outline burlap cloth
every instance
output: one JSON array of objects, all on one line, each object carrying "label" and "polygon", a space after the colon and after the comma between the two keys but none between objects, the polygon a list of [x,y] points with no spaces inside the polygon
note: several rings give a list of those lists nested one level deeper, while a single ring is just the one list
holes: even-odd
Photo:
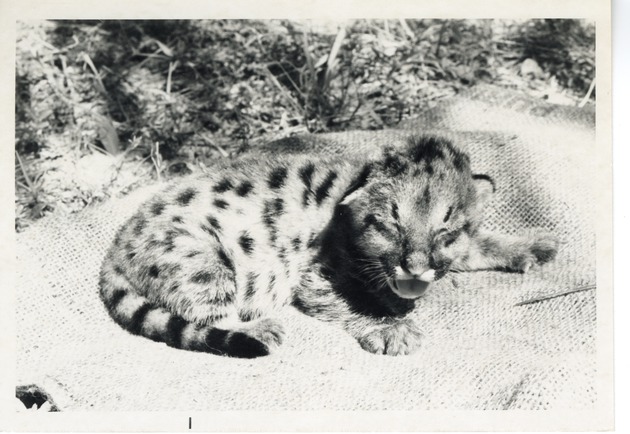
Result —
[{"label": "burlap cloth", "polygon": [[[595,244],[590,176],[594,169],[588,166],[595,151],[594,110],[558,107],[485,87],[454,98],[403,126],[411,130],[440,132],[471,152],[474,170],[492,175],[499,187],[487,213],[487,227],[512,234],[540,228],[554,233],[565,242],[556,261],[525,275],[499,272],[461,273],[439,282],[423,299],[414,314],[426,333],[423,349],[417,355],[402,357],[377,356],[364,351],[346,332],[287,308],[285,318],[288,336],[280,352],[260,359],[242,360],[177,350],[127,333],[110,319],[98,297],[97,276],[102,259],[119,225],[158,187],[152,186],[70,217],[44,219],[18,236],[17,339],[17,371],[19,384],[36,383],[49,392],[62,410],[316,410],[517,409],[589,409],[596,403]],[[305,143],[327,153],[372,152],[385,144],[400,144],[409,131],[394,131],[343,133],[280,142],[281,147],[293,149]]]}]

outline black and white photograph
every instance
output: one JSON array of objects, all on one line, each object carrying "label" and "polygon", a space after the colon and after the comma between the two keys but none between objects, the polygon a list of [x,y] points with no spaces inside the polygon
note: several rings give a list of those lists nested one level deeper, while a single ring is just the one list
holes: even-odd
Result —
[{"label": "black and white photograph", "polygon": [[[75,431],[96,430],[88,414],[109,414],[99,430],[113,431],[119,414],[145,413],[146,425],[137,420],[121,425],[128,430],[319,430],[509,429],[508,418],[535,409],[539,422],[526,418],[521,429],[611,429],[612,421],[612,326],[602,325],[602,313],[612,309],[612,286],[609,230],[598,229],[612,211],[605,192],[611,143],[596,128],[610,128],[600,105],[609,113],[610,85],[597,67],[602,22],[592,16],[471,18],[411,14],[403,18],[213,18],[210,9],[198,19],[172,17],[22,19],[14,22],[14,219],[15,257],[14,356],[8,366],[15,370],[13,406],[19,430],[51,427],[24,423],[82,413],[86,422],[72,425]],[[424,414],[491,410],[505,425],[443,419],[423,426]],[[283,416],[261,423],[240,414],[305,414],[293,425]],[[342,414],[366,415],[361,425],[345,425]],[[369,425],[370,413],[394,420]],[[318,414],[335,414],[338,422],[318,420]],[[150,421],[171,414],[159,425]]]}]

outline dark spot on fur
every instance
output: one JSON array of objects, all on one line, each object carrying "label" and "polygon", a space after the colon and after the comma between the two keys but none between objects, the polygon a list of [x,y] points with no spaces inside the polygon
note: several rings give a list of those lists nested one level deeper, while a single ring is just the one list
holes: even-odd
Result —
[{"label": "dark spot on fur", "polygon": [[454,149],[452,149],[453,153],[453,164],[455,167],[455,169],[459,171],[463,171],[469,164],[469,160],[468,156]]},{"label": "dark spot on fur", "polygon": [[212,282],[213,281],[213,277],[211,273],[210,273],[206,271],[202,270],[197,272],[191,276],[190,281],[197,284],[208,284]]},{"label": "dark spot on fur", "polygon": [[423,205],[428,207],[431,201],[431,195],[429,186],[427,185],[423,193],[422,202]]},{"label": "dark spot on fur", "polygon": [[281,248],[280,246],[278,253],[278,257],[282,263],[285,268],[285,272],[287,276],[290,274],[289,262],[287,259],[287,251],[286,249],[283,245]]},{"label": "dark spot on fur", "polygon": [[167,332],[166,344],[175,348],[181,348],[182,342],[181,343],[183,329],[188,325],[188,322],[183,318],[177,315],[172,315],[169,319],[166,326]]},{"label": "dark spot on fur", "polygon": [[298,252],[301,248],[301,239],[298,237],[296,237],[291,241],[294,251]]},{"label": "dark spot on fur", "polygon": [[140,214],[136,217],[133,231],[135,236],[139,236],[143,233],[142,232],[146,226],[147,222],[146,218],[141,214]]},{"label": "dark spot on fur", "polygon": [[207,215],[206,218],[207,222],[216,230],[220,232],[222,229],[221,225],[220,224],[216,218],[210,215]]},{"label": "dark spot on fur", "polygon": [[273,210],[273,206],[271,202],[267,201],[264,203],[262,215],[263,219],[263,223],[269,228],[273,226],[275,222],[275,216]]},{"label": "dark spot on fur", "polygon": [[386,151],[384,160],[382,164],[383,168],[389,176],[395,177],[405,172],[408,168],[408,164],[401,156],[397,154],[391,153],[391,151]]},{"label": "dark spot on fur", "polygon": [[162,241],[158,240],[155,236],[156,235],[151,235],[148,241],[147,242],[147,247],[150,249],[155,249],[161,246],[162,245]]},{"label": "dark spot on fur", "polygon": [[276,216],[280,216],[284,211],[284,200],[281,198],[276,198],[273,202],[273,206],[274,212]]},{"label": "dark spot on fur", "polygon": [[151,310],[154,310],[154,307],[149,303],[145,303],[136,310],[133,315],[128,326],[128,331],[133,334],[137,335],[141,333],[142,326],[146,317]]},{"label": "dark spot on fur", "polygon": [[395,220],[399,220],[398,206],[396,203],[392,203],[392,207],[391,210],[392,216]]},{"label": "dark spot on fur", "polygon": [[176,237],[180,235],[180,231],[172,230],[173,229],[169,230],[165,233],[165,238],[163,243],[165,252],[171,252],[174,248],[174,241]]},{"label": "dark spot on fur", "polygon": [[305,209],[308,206],[309,202],[310,195],[311,193],[310,189],[306,188],[305,188],[303,192],[302,199],[302,205]]},{"label": "dark spot on fur", "polygon": [[242,322],[248,322],[258,317],[258,315],[254,312],[249,311],[247,312],[239,312],[239,317]]},{"label": "dark spot on fur", "polygon": [[182,217],[180,216],[175,216],[172,218],[172,222],[177,223],[182,223],[183,221]]},{"label": "dark spot on fur", "polygon": [[162,213],[165,208],[165,203],[161,201],[158,201],[152,204],[150,209],[152,214],[155,216],[161,215]]},{"label": "dark spot on fur", "polygon": [[114,272],[119,275],[123,275],[124,273],[123,269],[119,266],[118,265],[114,266]]},{"label": "dark spot on fur", "polygon": [[276,219],[283,213],[284,207],[284,201],[280,198],[276,198],[276,199],[265,202],[263,208],[262,215],[264,224],[269,230],[270,240],[272,245],[276,245],[275,244],[277,233],[277,228],[275,227]]},{"label": "dark spot on fur", "polygon": [[235,298],[235,295],[233,291],[223,291],[219,292],[214,292],[210,301],[213,304],[224,306],[229,305],[233,303]]},{"label": "dark spot on fur", "polygon": [[105,300],[105,304],[109,311],[115,311],[118,305],[127,294],[127,291],[124,289],[115,289],[108,299]]},{"label": "dark spot on fur", "polygon": [[187,258],[191,258],[200,254],[202,253],[198,251],[192,251],[190,252],[186,255]]},{"label": "dark spot on fur", "polygon": [[219,258],[223,265],[227,268],[234,274],[235,270],[234,265],[232,260],[224,249],[220,248],[218,248],[216,252]]},{"label": "dark spot on fur", "polygon": [[248,232],[243,232],[240,236],[238,240],[238,242],[242,249],[245,254],[250,255],[253,251],[254,245],[254,241],[251,237]]},{"label": "dark spot on fur", "polygon": [[271,171],[268,180],[268,184],[269,188],[274,189],[278,189],[284,186],[287,175],[287,169],[284,167],[278,167]]},{"label": "dark spot on fur", "polygon": [[449,219],[452,213],[453,209],[452,205],[451,207],[449,207],[445,216],[443,220],[443,222],[447,222]]},{"label": "dark spot on fur", "polygon": [[276,276],[274,274],[270,274],[269,277],[269,282],[267,290],[270,294],[274,289],[276,280]]},{"label": "dark spot on fur", "polygon": [[313,232],[312,232],[309,237],[308,241],[307,242],[307,247],[309,247],[309,248],[314,246],[317,239],[317,233]]},{"label": "dark spot on fur", "polygon": [[173,263],[166,263],[168,264],[163,264],[161,265],[160,274],[163,276],[172,276],[179,272],[181,269],[181,265]]},{"label": "dark spot on fur", "polygon": [[149,269],[149,276],[153,278],[157,278],[159,275],[160,271],[157,265],[152,265]]},{"label": "dark spot on fur", "polygon": [[228,337],[229,333],[228,331],[216,328],[211,328],[206,336],[206,343],[212,343],[213,346],[216,346],[216,344],[220,344],[221,346],[225,345],[227,337]]},{"label": "dark spot on fur", "polygon": [[248,196],[249,193],[253,190],[253,186],[252,183],[246,180],[241,183],[236,190],[236,192],[239,196],[244,197]]},{"label": "dark spot on fur", "polygon": [[179,205],[183,206],[187,206],[197,194],[197,190],[191,187],[184,190],[176,197],[176,201]]},{"label": "dark spot on fur", "polygon": [[298,175],[302,181],[305,186],[303,193],[302,202],[303,207],[307,207],[309,203],[309,199],[312,192],[312,177],[315,170],[315,167],[313,163],[309,162],[304,166],[299,169]]},{"label": "dark spot on fur", "polygon": [[300,311],[306,313],[308,313],[312,311],[310,306],[307,306],[300,298],[295,295],[294,294],[291,301],[291,305],[293,306]]},{"label": "dark spot on fur", "polygon": [[219,237],[215,229],[210,227],[205,224],[201,224],[200,227],[202,230],[214,238],[215,240],[220,241]]},{"label": "dark spot on fur", "polygon": [[223,199],[217,198],[218,199],[214,199],[213,204],[216,207],[220,209],[227,209],[229,206],[228,202]]},{"label": "dark spot on fur", "polygon": [[416,136],[409,139],[410,147],[409,155],[414,162],[418,163],[423,160],[428,164],[437,159],[445,159],[444,149],[453,147],[445,140],[426,136],[418,137]]},{"label": "dark spot on fur", "polygon": [[204,345],[199,348],[190,348],[194,350],[209,352],[217,354],[227,354],[227,339],[230,333],[226,330],[215,328],[214,327],[209,329],[205,337],[204,341]]},{"label": "dark spot on fur", "polygon": [[254,295],[256,290],[255,286],[255,282],[256,276],[252,273],[248,273],[247,276],[246,288],[244,296],[247,299],[251,299]]},{"label": "dark spot on fur", "polygon": [[335,171],[329,171],[326,177],[322,182],[315,192],[315,198],[318,205],[322,203],[324,199],[328,197],[330,190],[332,187],[334,182],[338,175]]},{"label": "dark spot on fur", "polygon": [[217,193],[222,193],[227,191],[233,188],[233,184],[228,178],[222,180],[217,184],[213,187],[213,191]]},{"label": "dark spot on fur", "polygon": [[312,185],[312,177],[314,173],[315,169],[315,166],[311,161],[304,166],[299,169],[298,174],[304,185],[309,189]]}]

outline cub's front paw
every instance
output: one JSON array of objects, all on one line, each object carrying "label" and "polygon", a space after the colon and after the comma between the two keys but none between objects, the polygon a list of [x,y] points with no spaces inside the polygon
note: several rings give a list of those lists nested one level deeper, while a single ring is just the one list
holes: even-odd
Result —
[{"label": "cub's front paw", "polygon": [[363,349],[376,354],[397,355],[406,355],[415,352],[420,346],[422,335],[419,328],[410,320],[403,320],[393,324],[373,329],[357,339]]},{"label": "cub's front paw", "polygon": [[523,252],[515,257],[514,260],[513,266],[516,271],[526,272],[534,265],[541,265],[550,261],[556,257],[560,243],[556,237],[546,234],[538,234],[523,250]]}]

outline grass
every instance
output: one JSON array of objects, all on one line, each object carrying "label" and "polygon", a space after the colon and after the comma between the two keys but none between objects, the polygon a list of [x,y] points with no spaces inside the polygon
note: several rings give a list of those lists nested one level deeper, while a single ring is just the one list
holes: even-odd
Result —
[{"label": "grass", "polygon": [[20,231],[39,218],[52,213],[70,213],[146,183],[202,170],[217,159],[228,157],[262,139],[299,133],[395,127],[399,122],[478,82],[488,82],[522,91],[534,96],[576,105],[594,99],[594,26],[575,20],[496,21],[484,20],[361,20],[339,23],[331,22],[218,20],[214,21],[44,21],[19,23],[16,50],[16,230]]}]

